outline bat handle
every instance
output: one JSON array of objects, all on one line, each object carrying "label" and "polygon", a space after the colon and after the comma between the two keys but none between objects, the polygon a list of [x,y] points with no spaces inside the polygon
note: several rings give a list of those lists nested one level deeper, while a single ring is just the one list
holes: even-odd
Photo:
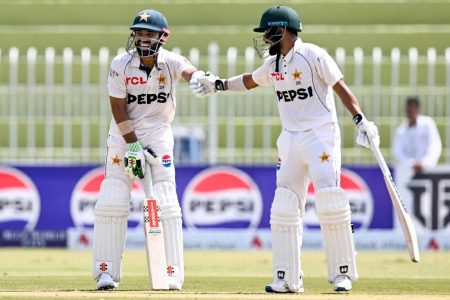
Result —
[{"label": "bat handle", "polygon": [[145,164],[145,168],[144,185],[144,190],[147,198],[151,198],[154,196],[153,193],[152,173],[152,172],[150,164],[146,162]]}]

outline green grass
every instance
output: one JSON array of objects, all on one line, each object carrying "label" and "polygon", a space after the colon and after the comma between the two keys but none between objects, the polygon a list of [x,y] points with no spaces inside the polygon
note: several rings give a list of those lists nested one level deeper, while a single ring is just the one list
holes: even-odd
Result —
[{"label": "green grass", "polygon": [[[273,296],[264,294],[263,288],[271,279],[271,254],[267,251],[187,251],[185,255],[186,267],[186,277],[183,292],[154,292],[148,290],[148,279],[144,251],[125,251],[123,263],[123,279],[118,289],[113,292],[97,292],[93,290],[94,284],[90,273],[91,253],[87,251],[54,250],[42,249],[8,249],[2,248],[0,252],[2,267],[0,275],[0,299],[30,299],[37,297],[48,299],[66,299],[143,298],[148,297],[160,299],[258,299],[267,298],[280,299],[280,295]],[[450,289],[450,252],[422,252],[422,261],[418,264],[410,263],[406,252],[358,252],[358,264],[360,279],[354,283],[353,292],[339,296],[331,292],[331,286],[327,283],[325,258],[321,251],[313,252],[303,252],[303,263],[305,291],[304,299],[338,299],[343,296],[347,299],[425,299],[449,299]]]}]

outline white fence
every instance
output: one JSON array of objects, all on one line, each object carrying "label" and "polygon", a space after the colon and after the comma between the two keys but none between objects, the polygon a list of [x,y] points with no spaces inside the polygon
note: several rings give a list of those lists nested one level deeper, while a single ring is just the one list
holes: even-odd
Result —
[{"label": "white fence", "polygon": [[[38,53],[35,48],[30,48],[23,54],[16,48],[0,51],[0,141],[0,163],[75,163],[98,163],[104,160],[104,143],[111,116],[106,88],[106,83],[110,60],[114,54],[103,48],[96,54],[86,47],[77,55],[71,48],[65,48],[62,53],[56,53],[53,48],[47,48],[44,53]],[[266,164],[277,163],[276,140],[280,127],[275,98],[271,89],[259,88],[246,93],[224,93],[206,100],[199,100],[191,95],[187,84],[180,84],[177,93],[177,116],[174,123],[176,135],[176,157],[179,163],[226,163],[247,164],[262,163]],[[372,53],[363,53],[362,48],[355,48],[352,53],[346,53],[342,47],[331,52],[346,77],[346,81],[358,97],[366,115],[379,125],[385,154],[390,158],[390,139],[395,129],[403,119],[403,102],[406,95],[417,94],[423,98],[423,112],[434,117],[438,125],[444,145],[443,161],[449,162],[450,123],[446,120],[450,113],[450,47],[443,53],[437,53],[434,48],[419,54],[417,48],[411,48],[406,54],[395,48],[388,53],[382,53],[381,48],[374,48]],[[194,64],[226,77],[245,71],[251,71],[262,63],[251,48],[247,48],[244,53],[238,53],[237,49],[232,47],[220,52],[217,44],[211,43],[207,55],[201,56],[198,49],[191,49],[186,55]],[[354,145],[354,128],[349,115],[336,98],[337,109],[340,119],[343,141],[343,163],[373,163],[370,152]]]}]

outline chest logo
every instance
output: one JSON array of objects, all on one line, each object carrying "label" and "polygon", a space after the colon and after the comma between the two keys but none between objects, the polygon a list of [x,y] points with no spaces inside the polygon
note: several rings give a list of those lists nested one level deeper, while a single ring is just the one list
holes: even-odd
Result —
[{"label": "chest logo", "polygon": [[157,78],[156,78],[158,81],[159,85],[164,85],[166,79],[167,78],[162,75],[164,74],[162,74]]},{"label": "chest logo", "polygon": [[281,72],[272,72],[271,75],[276,81],[280,81],[281,79],[281,81],[285,80],[285,78]]},{"label": "chest logo", "polygon": [[142,77],[126,77],[126,82],[127,86],[129,84],[134,85],[145,84],[148,82]]},{"label": "chest logo", "polygon": [[292,73],[292,75],[294,78],[294,80],[301,80],[301,78],[302,72],[301,72],[296,69],[294,73]]}]

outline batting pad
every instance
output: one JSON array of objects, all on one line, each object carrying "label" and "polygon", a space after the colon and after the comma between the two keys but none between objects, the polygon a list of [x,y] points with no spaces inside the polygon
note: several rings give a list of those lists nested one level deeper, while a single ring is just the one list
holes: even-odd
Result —
[{"label": "batting pad", "polygon": [[176,277],[181,285],[184,283],[184,268],[183,245],[181,209],[178,200],[174,183],[166,181],[163,182],[154,183],[154,193],[156,198],[159,199],[161,207],[161,214],[163,225],[166,259],[168,267],[168,273],[169,277]]},{"label": "batting pad", "polygon": [[285,280],[290,290],[294,292],[301,288],[300,277],[302,273],[300,259],[300,250],[302,242],[302,224],[300,216],[300,204],[298,198],[294,192],[286,188],[278,187],[275,192],[275,196],[272,204],[270,217],[272,244],[273,264],[273,283],[280,279]]},{"label": "batting pad", "polygon": [[324,245],[326,253],[328,269],[328,279],[331,284],[338,275],[345,275],[355,281],[358,277],[356,266],[356,256],[351,225],[351,217],[350,206],[346,196],[345,191],[341,188],[334,187],[322,189],[316,192],[316,199],[315,204],[317,213],[321,227]]},{"label": "batting pad", "polygon": [[95,206],[95,217],[93,247],[93,276],[96,280],[102,273],[106,273],[110,274],[115,282],[119,282],[121,275],[121,259],[124,248],[127,228],[127,218],[129,213],[130,203],[129,205],[130,189],[123,180],[115,178],[106,178],[103,182],[100,191],[99,199]]}]

